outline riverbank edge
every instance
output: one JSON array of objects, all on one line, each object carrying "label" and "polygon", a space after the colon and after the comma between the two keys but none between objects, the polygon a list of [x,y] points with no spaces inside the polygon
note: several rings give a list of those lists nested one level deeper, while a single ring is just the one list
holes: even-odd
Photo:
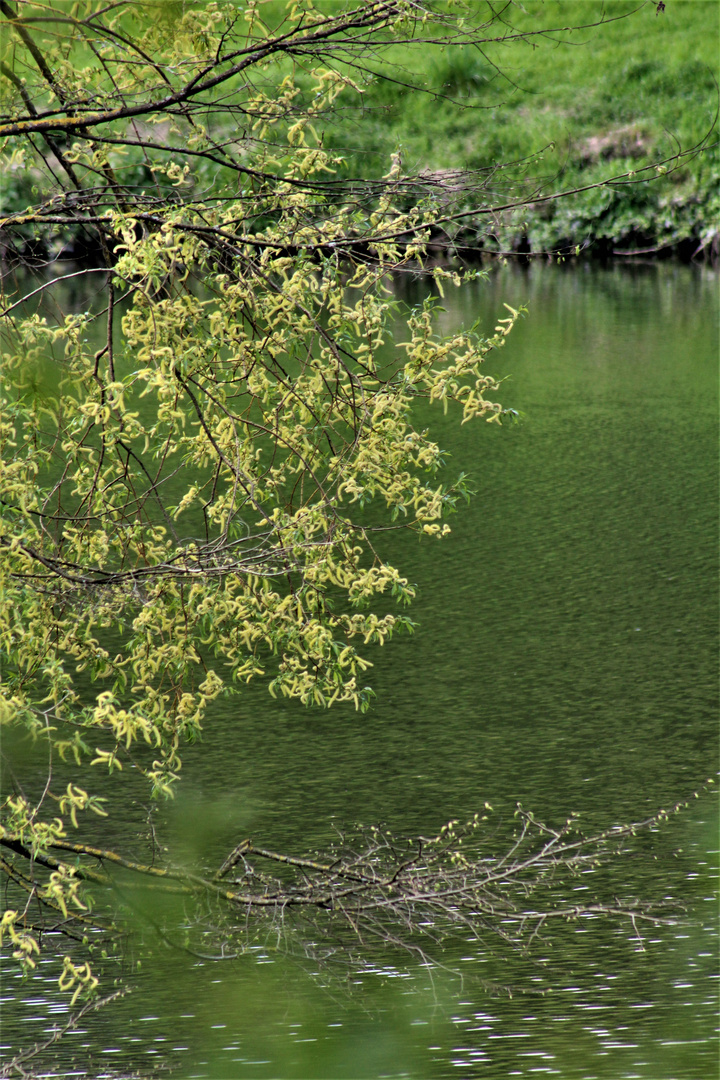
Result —
[{"label": "riverbank edge", "polygon": [[[706,239],[696,234],[673,239],[668,242],[656,242],[631,234],[623,242],[602,236],[562,241],[546,248],[534,249],[526,232],[511,234],[504,245],[494,236],[488,236],[487,231],[466,226],[455,234],[438,228],[433,229],[426,244],[427,258],[433,262],[456,261],[474,266],[504,258],[526,265],[534,261],[588,260],[595,262],[664,261],[675,260],[683,263],[716,266],[720,264],[720,227]],[[52,252],[43,240],[29,237],[19,246],[5,230],[0,228],[0,277],[18,267],[33,270],[65,264],[86,268],[104,266],[100,245],[86,236],[68,239],[59,251]]]}]

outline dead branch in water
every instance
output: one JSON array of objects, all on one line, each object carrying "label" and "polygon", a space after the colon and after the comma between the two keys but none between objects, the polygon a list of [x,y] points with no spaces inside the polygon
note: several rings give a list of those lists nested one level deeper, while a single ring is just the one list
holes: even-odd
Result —
[{"label": "dead branch in water", "polygon": [[208,958],[233,957],[270,929],[289,945],[315,957],[381,944],[411,953],[430,964],[433,947],[458,932],[476,941],[501,941],[515,947],[525,947],[554,922],[604,917],[627,922],[641,939],[640,927],[671,921],[682,909],[680,902],[601,895],[585,888],[578,900],[577,877],[583,874],[583,887],[594,883],[592,871],[631,852],[634,835],[653,830],[687,802],[638,821],[584,836],[572,816],[559,829],[548,826],[518,805],[510,837],[492,828],[487,811],[464,824],[450,822],[435,836],[399,837],[387,830],[371,826],[339,838],[336,845],[323,854],[301,857],[264,848],[245,838],[212,873],[135,861],[108,850],[59,838],[47,846],[59,855],[34,855],[19,837],[6,833],[0,840],[9,857],[2,861],[6,876],[38,902],[43,915],[31,928],[67,932],[109,925],[94,912],[78,907],[77,913],[59,912],[49,884],[53,874],[69,875],[86,886],[106,886],[130,912],[139,895],[182,899],[185,912],[182,935],[151,917],[164,940]]}]

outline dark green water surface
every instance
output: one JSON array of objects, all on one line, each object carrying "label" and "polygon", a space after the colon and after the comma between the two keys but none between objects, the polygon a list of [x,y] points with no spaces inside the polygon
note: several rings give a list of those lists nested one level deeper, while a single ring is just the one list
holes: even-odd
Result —
[{"label": "dark green water surface", "polygon": [[[203,863],[215,866],[242,837],[298,855],[322,845],[346,824],[384,822],[396,832],[435,831],[450,817],[465,818],[490,801],[500,824],[512,818],[517,801],[556,825],[576,810],[589,829],[637,819],[686,797],[718,770],[717,600],[717,431],[718,287],[714,272],[661,264],[636,269],[533,266],[527,273],[508,269],[447,296],[441,329],[472,324],[480,313],[487,332],[504,313],[501,302],[529,306],[529,316],[487,362],[487,370],[504,378],[501,401],[525,414],[516,427],[469,424],[431,409],[426,419],[451,454],[448,472],[468,472],[478,494],[451,522],[454,533],[442,543],[393,534],[385,547],[420,591],[411,613],[419,629],[370,654],[377,703],[365,717],[345,710],[311,711],[272,700],[260,686],[215,710],[201,745],[187,750],[180,795],[167,813],[163,836]],[[682,897],[689,914],[674,925],[651,929],[641,951],[630,927],[590,920],[562,927],[524,958],[493,959],[474,943],[461,943],[443,959],[465,976],[394,965],[398,956],[370,953],[371,970],[335,980],[277,949],[277,938],[233,963],[219,964],[136,943],[140,974],[127,974],[136,991],[66,1036],[55,1073],[71,1076],[91,1052],[96,1075],[168,1061],[180,1077],[554,1077],[612,1080],[709,1080],[717,1071],[717,819],[714,799],[705,795],[613,868],[618,896]],[[23,985],[9,968],[3,984],[5,1050],[42,1038],[67,1008],[55,992],[56,969],[40,964],[37,977]],[[112,797],[113,829],[140,830],[144,813],[129,783]],[[411,303],[422,294],[408,279],[397,290]],[[487,981],[515,987],[513,995],[489,993]],[[549,986],[544,997],[523,992]]]}]

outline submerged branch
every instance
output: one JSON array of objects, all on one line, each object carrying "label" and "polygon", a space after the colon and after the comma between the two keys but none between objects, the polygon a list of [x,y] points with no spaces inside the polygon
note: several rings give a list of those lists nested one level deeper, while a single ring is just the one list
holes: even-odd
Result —
[{"label": "submerged branch", "polygon": [[101,998],[88,1001],[72,1015],[68,1022],[61,1027],[55,1026],[47,1039],[21,1051],[10,1060],[0,1067],[0,1078],[6,1078],[14,1076],[29,1077],[33,1075],[25,1070],[25,1065],[30,1061],[54,1045],[69,1032],[75,1030],[79,1022],[88,1014],[104,1007],[114,1001],[122,997],[127,993],[127,989],[123,988]]},{"label": "submerged branch", "polygon": [[[193,872],[176,866],[154,866],[105,849],[57,838],[47,848],[75,855],[75,862],[63,862],[49,855],[36,855],[17,838],[5,833],[0,845],[31,864],[23,876],[26,889],[31,882],[41,903],[51,894],[41,876],[42,870],[53,870],[115,890],[126,906],[143,891],[184,896],[196,945],[185,938],[181,947],[202,950],[205,939],[213,938],[212,955],[221,958],[243,951],[237,938],[267,931],[268,923],[316,957],[321,941],[326,952],[381,941],[386,947],[424,956],[424,962],[433,963],[426,951],[457,932],[526,949],[550,920],[571,922],[585,918],[607,917],[630,922],[639,939],[638,923],[657,925],[669,922],[683,910],[680,901],[613,897],[604,900],[598,887],[579,903],[572,883],[579,872],[586,874],[628,853],[633,836],[654,829],[686,803],[639,821],[583,836],[572,817],[559,828],[551,828],[518,806],[517,825],[497,851],[498,838],[489,836],[488,815],[478,815],[462,826],[453,821],[433,837],[400,838],[378,828],[361,829],[321,856],[299,857],[266,849],[246,839],[237,845],[214,873]],[[3,863],[5,873],[17,882],[18,871]],[[78,916],[86,927],[94,917],[85,910]],[[170,940],[173,932],[164,926],[161,936]]]}]

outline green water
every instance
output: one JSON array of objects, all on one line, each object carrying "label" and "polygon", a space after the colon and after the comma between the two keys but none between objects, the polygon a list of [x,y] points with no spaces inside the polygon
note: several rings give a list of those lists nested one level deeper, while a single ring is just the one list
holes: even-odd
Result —
[{"label": "green water", "polygon": [[[468,817],[489,800],[502,830],[519,802],[555,824],[577,810],[588,827],[635,819],[684,798],[717,770],[717,422],[718,286],[711,272],[663,264],[634,269],[534,266],[527,272],[507,270],[447,297],[442,329],[482,319],[489,332],[505,302],[528,305],[529,316],[486,367],[503,378],[502,401],[525,415],[518,426],[459,425],[459,417],[431,410],[426,418],[452,455],[448,470],[468,472],[478,494],[452,521],[453,535],[441,543],[391,536],[386,548],[419,589],[414,637],[394,641],[372,654],[377,702],[369,714],[309,711],[273,700],[259,687],[215,711],[202,744],[187,751],[181,794],[158,827],[185,859],[216,866],[242,836],[297,855],[328,842],[345,824],[385,822],[398,833],[435,830],[450,817]],[[135,991],[67,1036],[54,1059],[58,1074],[69,1075],[92,1055],[94,1074],[169,1062],[181,1077],[491,1077],[553,1075],[565,1078],[703,1080],[715,1074],[717,990],[716,802],[706,796],[613,868],[618,896],[682,897],[689,913],[675,925],[652,929],[641,952],[629,927],[596,921],[565,926],[525,957],[496,956],[462,939],[442,957],[450,971],[398,964],[397,955],[367,953],[368,970],[335,975],[287,954],[297,943],[272,939],[239,960],[219,965],[138,941],[131,946],[140,973],[123,972]],[[48,965],[22,985],[10,970],[4,980],[6,1048],[36,1040],[65,1014]],[[130,778],[112,794],[112,828],[126,837],[142,830],[145,813]],[[397,289],[409,302],[421,296],[421,287],[408,278]],[[516,988],[512,996],[489,993],[488,982]]]}]

